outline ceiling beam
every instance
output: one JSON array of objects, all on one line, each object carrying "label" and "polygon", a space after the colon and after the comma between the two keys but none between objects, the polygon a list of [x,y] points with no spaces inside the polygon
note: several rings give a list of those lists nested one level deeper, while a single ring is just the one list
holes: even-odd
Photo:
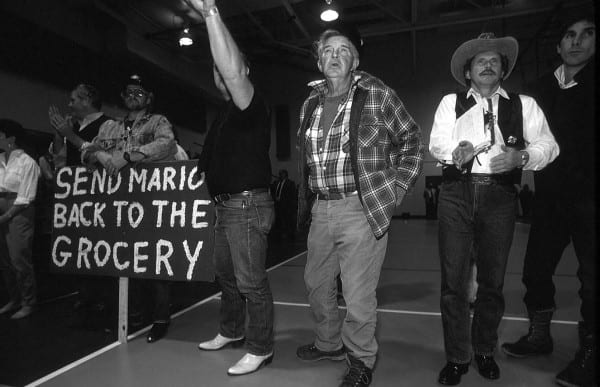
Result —
[{"label": "ceiling beam", "polygon": [[380,0],[371,0],[371,4],[372,3],[378,8],[388,15],[400,22],[407,25],[408,21],[407,20],[396,12],[392,10],[387,6],[383,4]]},{"label": "ceiling beam", "polygon": [[303,34],[305,38],[310,39],[310,35],[308,31],[292,7],[288,0],[281,0],[282,4],[297,26]]},{"label": "ceiling beam", "polygon": [[311,51],[297,46],[279,41],[271,34],[269,30],[265,28],[262,24],[246,6],[243,1],[237,0],[235,2],[242,8],[248,17],[251,21],[262,33],[268,39],[270,44],[281,47],[287,50],[292,51],[298,54],[306,56],[311,56]]},{"label": "ceiling beam", "polygon": [[[476,17],[455,19],[442,22],[437,21],[433,22],[427,22],[404,26],[390,25],[382,27],[363,29],[360,32],[363,37],[370,37],[415,31],[420,31],[444,27],[454,26],[493,20],[504,19],[543,13],[552,12],[555,8],[554,4],[549,6],[537,7],[512,11],[495,12],[491,15],[479,16]],[[562,5],[565,8],[572,8],[580,6],[589,5],[594,1],[584,0]]]}]

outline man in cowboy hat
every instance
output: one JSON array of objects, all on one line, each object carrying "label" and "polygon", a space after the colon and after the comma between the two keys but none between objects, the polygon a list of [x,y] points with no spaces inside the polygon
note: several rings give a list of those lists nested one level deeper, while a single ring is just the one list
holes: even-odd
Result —
[{"label": "man in cowboy hat", "polygon": [[597,275],[595,169],[596,142],[595,65],[595,22],[593,9],[588,9],[576,15],[569,15],[563,26],[556,48],[562,62],[555,70],[539,79],[533,86],[533,94],[546,114],[550,126],[561,148],[561,155],[547,168],[534,174],[536,193],[532,222],[525,256],[522,280],[527,289],[524,298],[530,320],[529,332],[514,343],[503,343],[502,350],[508,355],[519,358],[550,354],[553,350],[553,342],[550,332],[550,324],[556,305],[554,300],[555,288],[552,278],[566,248],[572,241],[579,264],[577,275],[581,285],[580,291],[582,320],[579,324],[579,348],[574,359],[556,378],[558,384],[566,386],[581,386],[596,385],[595,358],[597,349],[596,338],[596,279]]},{"label": "man in cowboy hat", "polygon": [[[503,285],[507,259],[512,241],[516,215],[515,210],[517,195],[515,184],[520,184],[521,169],[538,170],[544,167],[558,155],[559,150],[541,110],[532,98],[508,92],[501,87],[501,82],[509,76],[514,67],[518,52],[518,42],[512,37],[496,38],[490,32],[459,45],[451,60],[451,73],[459,83],[468,87],[467,91],[444,96],[435,114],[429,148],[430,152],[442,165],[443,182],[438,204],[439,232],[439,248],[442,274],[441,295],[441,307],[447,363],[439,374],[438,383],[446,385],[456,385],[468,370],[472,350],[480,374],[488,379],[499,379],[499,369],[493,358],[497,342],[497,329],[504,311]],[[468,280],[472,255],[478,267],[477,280],[479,284],[471,328],[469,311]]]},{"label": "man in cowboy hat", "polygon": [[[400,204],[406,192],[414,183],[422,168],[423,149],[419,127],[412,118],[395,92],[376,77],[358,69],[361,41],[358,31],[346,25],[339,24],[322,33],[316,43],[318,58],[317,65],[325,78],[310,83],[311,92],[302,106],[298,133],[299,155],[303,176],[299,193],[299,223],[311,219],[307,244],[308,253],[304,276],[312,313],[316,323],[314,341],[297,349],[297,357],[304,361],[348,359],[348,369],[340,387],[365,387],[370,385],[378,348],[376,337],[376,289],[387,246],[387,233],[395,207]],[[343,296],[347,306],[346,318],[341,317],[338,310],[336,277],[341,276]]]}]

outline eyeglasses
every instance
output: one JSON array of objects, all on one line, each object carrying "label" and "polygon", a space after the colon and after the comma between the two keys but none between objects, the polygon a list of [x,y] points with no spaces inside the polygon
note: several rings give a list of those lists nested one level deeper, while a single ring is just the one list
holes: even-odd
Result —
[{"label": "eyeglasses", "polygon": [[141,98],[147,95],[147,93],[143,91],[139,90],[126,90],[121,93],[121,97],[123,98],[132,97],[136,97]]}]

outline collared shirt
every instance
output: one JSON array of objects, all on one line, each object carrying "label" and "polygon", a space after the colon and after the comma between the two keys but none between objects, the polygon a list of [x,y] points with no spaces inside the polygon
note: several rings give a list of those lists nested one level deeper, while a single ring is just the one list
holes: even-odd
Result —
[{"label": "collared shirt", "polygon": [[[451,94],[444,96],[436,111],[430,139],[429,150],[432,156],[444,164],[452,164],[452,151],[457,147],[459,142],[465,140],[471,142],[475,149],[489,144],[490,134],[485,125],[483,113],[488,110],[488,101],[472,88],[467,92],[467,97],[474,96],[476,104],[457,119],[455,109],[457,94]],[[518,95],[522,103],[523,127],[523,135],[529,156],[529,160],[523,168],[527,170],[540,170],[557,157],[559,153],[559,148],[550,130],[544,114],[533,98],[523,95]],[[489,165],[492,158],[504,152],[501,147],[504,143],[502,134],[497,124],[498,104],[499,98],[509,99],[509,94],[500,86],[491,97],[493,107],[495,142],[487,152],[479,153],[471,171],[473,173],[491,173]]]},{"label": "collared shirt", "polygon": [[[349,118],[349,134],[350,138],[348,150],[342,145],[343,152],[349,153],[355,176],[355,180],[368,222],[375,237],[379,238],[387,232],[396,204],[398,188],[406,191],[413,186],[422,168],[423,149],[419,127],[412,118],[395,92],[376,77],[362,71],[356,71],[356,85],[352,99],[352,112],[344,112],[344,119]],[[300,113],[300,126],[298,136],[302,168],[308,168],[307,133],[314,124],[308,120],[314,119],[316,107],[324,91],[318,87],[324,85],[324,80],[312,84],[313,90],[303,104]],[[306,178],[310,174],[304,173],[305,178],[302,182],[299,197],[299,219],[304,219],[307,211],[304,206],[308,192],[309,183]]]},{"label": "collared shirt", "polygon": [[[146,114],[136,119],[129,128],[123,119],[117,120],[108,120],[100,127],[98,135],[92,140],[92,144],[99,145],[102,149],[110,154],[122,154],[126,152],[138,152],[144,154],[144,161],[173,161],[177,150],[171,125],[167,118],[158,114]],[[87,149],[82,152],[82,159],[86,159],[90,151]]]},{"label": "collared shirt", "polygon": [[308,165],[310,170],[309,187],[312,191],[321,193],[336,192],[352,192],[356,190],[356,186],[349,153],[349,123],[353,97],[357,82],[361,76],[356,74],[348,93],[338,105],[337,112],[330,128],[324,128],[320,123],[325,102],[326,82],[322,80],[309,83],[319,94],[319,103],[314,112],[312,119],[312,124],[306,132],[305,140]]},{"label": "collared shirt", "polygon": [[0,192],[11,192],[18,193],[13,205],[25,205],[29,204],[35,200],[37,188],[37,184],[40,173],[40,169],[36,162],[26,153],[20,149],[16,149],[10,153],[9,159],[6,161],[6,153],[0,153]]},{"label": "collared shirt", "polygon": [[579,83],[573,78],[570,82],[566,83],[565,80],[565,72],[564,68],[565,66],[566,65],[562,64],[554,71],[554,75],[558,82],[560,88],[563,89],[567,89],[575,86]]}]

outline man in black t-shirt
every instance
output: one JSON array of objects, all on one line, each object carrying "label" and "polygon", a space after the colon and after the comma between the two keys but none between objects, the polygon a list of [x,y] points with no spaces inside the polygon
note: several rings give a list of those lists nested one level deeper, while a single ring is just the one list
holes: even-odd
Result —
[{"label": "man in black t-shirt", "polygon": [[[95,86],[81,82],[70,92],[68,105],[69,111],[68,115],[62,115],[56,106],[51,105],[48,111],[50,124],[55,131],[53,140],[46,155],[42,156],[39,161],[41,169],[47,171],[45,175],[50,186],[53,182],[54,170],[66,166],[82,165],[81,151],[85,144],[92,141],[97,135],[102,124],[108,120],[113,119],[101,111],[103,101],[101,94]],[[98,276],[90,276],[80,275],[76,280],[78,284],[78,297],[73,307],[78,312],[73,326],[94,329],[113,329],[117,306],[112,301],[117,291],[117,281],[113,278]],[[44,164],[52,164],[53,170]]]},{"label": "man in black t-shirt", "polygon": [[[271,175],[269,155],[270,137],[270,119],[265,101],[255,90],[248,76],[249,69],[241,53],[222,20],[214,0],[189,0],[193,7],[204,16],[208,33],[214,64],[213,68],[215,83],[226,102],[219,116],[207,136],[198,166],[206,175],[207,187],[216,204],[214,257],[217,280],[222,290],[219,333],[212,339],[198,344],[201,350],[218,350],[230,344],[236,345],[246,341],[247,352],[240,361],[228,369],[228,375],[242,375],[256,371],[262,366],[270,363],[273,357],[273,300],[265,268],[267,237],[274,219],[274,205],[268,189]],[[246,326],[246,310],[248,314],[248,321]]]}]

